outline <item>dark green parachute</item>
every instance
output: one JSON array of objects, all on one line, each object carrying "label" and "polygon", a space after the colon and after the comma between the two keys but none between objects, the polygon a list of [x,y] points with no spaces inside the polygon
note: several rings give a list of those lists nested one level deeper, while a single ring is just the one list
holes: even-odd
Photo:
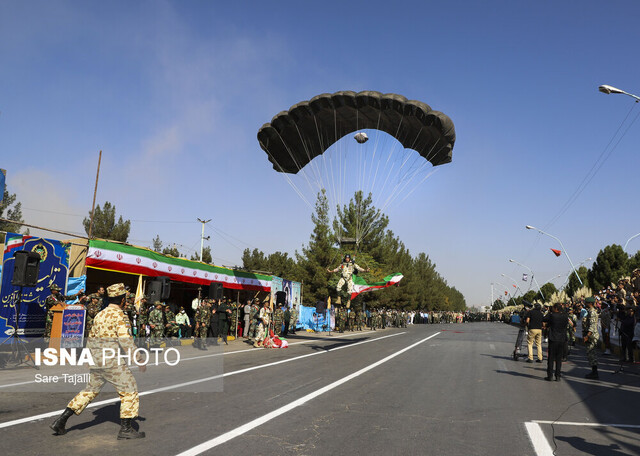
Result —
[{"label": "dark green parachute", "polygon": [[355,92],[351,91],[342,91],[331,94],[321,94],[308,101],[303,101],[276,115],[271,122],[262,126],[258,133],[258,139],[261,147],[268,155],[276,171],[295,174],[314,158],[320,155],[333,144],[350,133],[365,129],[370,129],[383,131],[394,137],[407,149],[413,149],[435,166],[452,162],[452,151],[455,141],[455,128],[450,118],[441,112],[432,110],[430,106],[420,101],[409,100],[402,95],[388,94],[372,91]]}]

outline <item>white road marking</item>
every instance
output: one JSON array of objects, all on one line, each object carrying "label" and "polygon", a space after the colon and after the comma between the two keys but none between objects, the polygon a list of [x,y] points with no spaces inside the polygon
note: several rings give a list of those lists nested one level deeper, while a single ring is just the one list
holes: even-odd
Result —
[{"label": "white road marking", "polygon": [[528,433],[536,454],[538,456],[553,456],[553,451],[541,428],[539,424],[535,422],[525,422],[525,427]]},{"label": "white road marking", "polygon": [[207,441],[181,453],[177,456],[195,456],[200,454],[248,432],[301,405],[379,366],[441,333],[437,332],[426,338],[419,341],[345,377],[307,395],[280,408],[208,441]]},{"label": "white road marking", "polygon": [[541,424],[573,426],[594,427],[604,427],[627,428],[631,428],[636,429],[640,428],[640,425],[626,424],[597,423],[577,422],[568,422],[552,421],[536,420],[531,421],[537,424]]},{"label": "white road marking", "polygon": [[[239,353],[258,353],[262,350],[255,350],[248,348],[247,349],[203,355],[186,358],[181,358],[181,361],[187,361],[234,354]],[[359,332],[356,334],[347,334],[330,338],[320,338],[291,343],[289,346],[321,341],[337,339],[372,333],[375,331],[367,331],[363,332]],[[29,381],[0,385],[0,388],[8,388],[10,387],[36,383],[37,381],[33,380]],[[165,361],[159,361],[157,365],[165,364]],[[137,366],[131,366],[133,370],[137,369]],[[398,334],[403,334],[404,333],[396,333]]]},{"label": "white road marking", "polygon": [[[338,347],[328,350],[319,351],[312,353],[261,365],[251,367],[213,376],[150,390],[138,393],[140,397],[161,392],[169,391],[173,389],[180,388],[217,379],[277,365],[309,357],[328,353],[337,349],[355,346],[363,343],[376,341],[403,334],[406,332],[387,335],[378,338],[347,345],[344,347]],[[54,411],[1,423],[0,424],[0,429],[55,416],[61,414],[63,410]],[[93,408],[120,401],[119,397],[114,398],[91,403],[86,408]]]},{"label": "white road marking", "polygon": [[492,344],[489,344],[490,349],[494,351],[496,350],[495,346],[492,342]]},{"label": "white road marking", "polygon": [[509,372],[509,370],[505,364],[504,361],[500,360],[497,361],[498,366],[501,370],[505,372]]}]

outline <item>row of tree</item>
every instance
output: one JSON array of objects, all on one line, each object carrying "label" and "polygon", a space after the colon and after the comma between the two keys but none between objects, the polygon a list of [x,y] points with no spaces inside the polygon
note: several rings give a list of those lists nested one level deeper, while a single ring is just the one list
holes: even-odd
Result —
[{"label": "row of tree", "polygon": [[[313,306],[318,300],[324,300],[329,296],[336,297],[335,289],[339,279],[338,274],[329,274],[326,268],[333,269],[342,261],[344,255],[349,253],[360,266],[370,270],[361,277],[368,283],[375,282],[392,273],[400,272],[405,276],[398,286],[376,292],[363,294],[357,297],[354,306],[365,302],[368,307],[384,307],[388,308],[463,311],[466,307],[464,296],[447,282],[436,270],[436,266],[424,252],[414,257],[398,237],[388,228],[389,218],[373,206],[371,194],[365,199],[362,192],[357,192],[348,204],[337,210],[336,220],[330,220],[328,201],[324,190],[318,196],[312,219],[314,226],[308,243],[292,259],[287,253],[277,252],[268,255],[257,249],[245,250],[242,258],[244,269],[267,272],[278,276],[304,283],[304,304]],[[354,239],[357,243],[345,245],[344,239]]]},{"label": "row of tree", "polygon": [[[614,289],[620,279],[630,276],[633,270],[640,268],[640,250],[633,255],[627,254],[620,245],[613,244],[607,246],[600,250],[591,268],[581,266],[576,270],[577,274],[572,272],[563,290],[569,298],[573,297],[578,290],[585,286],[595,293],[610,286]],[[553,294],[559,291],[554,284],[549,282],[540,287],[540,291],[531,289],[521,296],[508,299],[506,303],[501,299],[497,299],[492,306],[492,310],[498,310],[509,305],[520,305],[525,301],[532,302],[536,301],[547,302]]]},{"label": "row of tree", "polygon": [[[448,285],[446,281],[436,270],[436,266],[424,252],[413,257],[400,239],[388,228],[389,218],[373,206],[371,194],[365,199],[362,192],[357,192],[347,205],[337,208],[337,218],[330,221],[328,201],[324,191],[319,193],[312,219],[314,227],[308,243],[291,258],[287,253],[277,252],[268,255],[257,249],[243,251],[243,269],[271,274],[304,283],[304,300],[306,305],[312,305],[331,296],[335,299],[338,274],[327,273],[326,268],[333,268],[342,261],[343,256],[348,252],[362,266],[370,270],[362,276],[369,283],[377,281],[392,273],[399,272],[405,276],[398,286],[379,292],[360,295],[354,304],[365,303],[370,307],[463,311],[466,307],[465,299],[459,291]],[[96,206],[91,223],[91,214],[83,220],[84,229],[90,237],[123,242],[127,242],[132,222],[116,216],[116,206],[107,201],[101,206]],[[22,223],[21,207],[15,196],[6,193],[0,209],[0,216],[6,209],[8,218]],[[157,234],[150,247],[156,252],[177,257],[183,256],[175,244],[165,245]],[[20,232],[20,224],[5,224],[0,226],[5,231]],[[212,263],[211,249],[207,246],[203,251],[203,262]],[[357,243],[346,245],[339,242],[346,239],[356,239]],[[199,255],[195,252],[190,259],[199,261]]]}]

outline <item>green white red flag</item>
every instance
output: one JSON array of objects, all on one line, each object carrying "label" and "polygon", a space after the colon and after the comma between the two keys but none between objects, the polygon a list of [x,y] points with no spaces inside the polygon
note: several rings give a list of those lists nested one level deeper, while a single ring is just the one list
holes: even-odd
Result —
[{"label": "green white red flag", "polygon": [[351,295],[351,299],[353,299],[361,293],[366,292],[374,291],[380,289],[389,287],[398,283],[404,276],[400,273],[396,273],[384,277],[381,281],[368,284],[364,279],[356,275],[352,275],[354,284],[353,291]]}]

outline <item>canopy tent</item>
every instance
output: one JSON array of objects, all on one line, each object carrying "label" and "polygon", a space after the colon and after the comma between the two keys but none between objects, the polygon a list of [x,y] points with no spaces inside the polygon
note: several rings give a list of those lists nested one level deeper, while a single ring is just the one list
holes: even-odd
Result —
[{"label": "canopy tent", "polygon": [[151,277],[166,276],[175,281],[204,285],[208,285],[212,282],[222,283],[225,288],[241,290],[262,291],[270,292],[272,276],[245,272],[161,254],[145,248],[101,240],[90,240],[86,260],[87,267],[111,271],[146,275]]}]

